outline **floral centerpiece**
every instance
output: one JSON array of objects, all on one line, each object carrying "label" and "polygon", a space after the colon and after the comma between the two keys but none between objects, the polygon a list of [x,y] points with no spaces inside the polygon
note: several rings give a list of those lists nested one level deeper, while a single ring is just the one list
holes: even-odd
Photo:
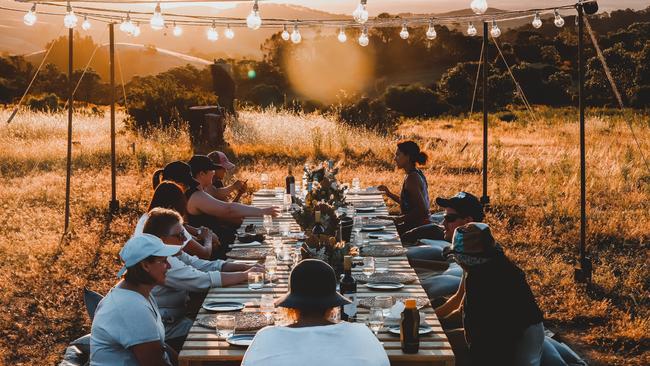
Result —
[{"label": "floral centerpiece", "polygon": [[343,262],[344,256],[349,255],[355,256],[359,255],[358,248],[352,246],[348,243],[337,241],[335,237],[327,235],[310,235],[301,248],[302,259],[319,259],[324,261],[332,266],[338,276],[343,273]]},{"label": "floral centerpiece", "polygon": [[336,164],[331,160],[321,163],[315,166],[310,167],[307,163],[304,168],[304,178],[307,182],[306,187],[306,195],[303,204],[309,206],[321,202],[325,202],[337,208],[345,205],[345,194],[347,187],[338,183],[337,179],[337,175],[339,171],[339,163]]}]

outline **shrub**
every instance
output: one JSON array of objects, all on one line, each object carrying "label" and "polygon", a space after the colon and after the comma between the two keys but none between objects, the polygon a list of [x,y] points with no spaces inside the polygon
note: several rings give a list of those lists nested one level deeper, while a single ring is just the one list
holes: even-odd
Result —
[{"label": "shrub", "polygon": [[25,103],[25,104],[29,109],[34,111],[51,112],[55,112],[61,110],[61,104],[59,99],[56,94],[50,93],[41,95],[37,96],[29,96]]},{"label": "shrub", "polygon": [[339,120],[353,127],[358,127],[367,129],[386,134],[394,130],[398,122],[398,118],[397,114],[389,109],[381,99],[371,99],[367,97],[363,97],[358,102],[342,106],[339,112]]},{"label": "shrub", "polygon": [[411,85],[407,86],[395,86],[389,87],[383,95],[383,99],[387,107],[396,112],[406,117],[432,117],[440,115],[448,110],[447,105],[441,101],[437,93],[430,89],[419,85]]},{"label": "shrub", "polygon": [[274,85],[260,84],[252,88],[248,94],[246,99],[259,106],[264,108],[268,107],[272,105],[277,106],[283,105],[284,101],[284,95],[278,87]]}]

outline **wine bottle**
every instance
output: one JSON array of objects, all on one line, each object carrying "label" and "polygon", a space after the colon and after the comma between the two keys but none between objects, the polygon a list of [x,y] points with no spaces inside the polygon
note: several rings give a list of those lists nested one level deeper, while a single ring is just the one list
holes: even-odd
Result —
[{"label": "wine bottle", "polygon": [[352,256],[344,256],[344,276],[340,282],[340,293],[353,303],[341,306],[340,312],[341,316],[341,320],[351,322],[355,321],[357,310],[357,281],[352,275],[351,268],[352,270]]},{"label": "wine bottle", "polygon": [[292,169],[290,165],[288,168],[288,174],[285,179],[286,187],[286,194],[290,194],[293,197],[295,197],[295,179],[293,175],[292,174]]},{"label": "wine bottle", "polygon": [[317,210],[316,212],[315,210],[315,224],[312,230],[312,234],[315,236],[323,234],[325,230],[321,222],[321,212]]},{"label": "wine bottle", "polygon": [[419,336],[419,330],[420,316],[416,306],[416,299],[405,299],[405,308],[401,315],[400,338],[401,344],[401,348],[404,353],[418,353],[420,341]]}]

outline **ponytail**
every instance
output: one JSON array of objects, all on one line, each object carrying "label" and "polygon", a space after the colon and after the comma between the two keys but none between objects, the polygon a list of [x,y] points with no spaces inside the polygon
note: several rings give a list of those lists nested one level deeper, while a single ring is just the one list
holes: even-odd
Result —
[{"label": "ponytail", "polygon": [[410,140],[408,141],[404,141],[397,144],[398,149],[403,153],[408,156],[412,163],[421,165],[425,165],[428,160],[428,156],[423,150],[422,152],[416,142]]},{"label": "ponytail", "polygon": [[428,160],[428,156],[425,152],[421,151],[418,155],[418,157],[416,161],[419,165],[424,165],[426,164]]},{"label": "ponytail", "polygon": [[163,169],[159,169],[155,171],[153,175],[153,189],[155,190],[160,183],[161,181],[161,177],[163,174]]}]

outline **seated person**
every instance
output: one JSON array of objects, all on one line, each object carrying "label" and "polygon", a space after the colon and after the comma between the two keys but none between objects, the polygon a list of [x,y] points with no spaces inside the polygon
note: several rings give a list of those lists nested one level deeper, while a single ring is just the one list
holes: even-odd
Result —
[{"label": "seated person", "polygon": [[302,261],[291,271],[289,285],[291,291],[277,302],[277,306],[288,308],[290,316],[295,322],[288,326],[273,326],[264,328],[258,332],[244,355],[242,366],[296,366],[300,365],[321,366],[389,366],[389,361],[384,348],[365,324],[344,322],[334,323],[329,320],[332,309],[351,302],[336,291],[336,277],[333,269],[325,262],[313,258]]},{"label": "seated person", "polygon": [[417,169],[417,165],[422,165],[426,164],[428,157],[414,141],[405,141],[397,144],[394,160],[397,167],[405,172],[406,176],[402,186],[400,197],[393,193],[384,185],[378,186],[378,190],[382,192],[389,198],[396,202],[400,205],[401,215],[397,217],[393,218],[401,238],[402,234],[414,228],[430,223],[428,186],[426,178],[421,170]]},{"label": "seated person", "polygon": [[179,246],[166,245],[157,237],[147,234],[135,235],[125,243],[119,254],[125,265],[118,271],[118,278],[122,278],[98,304],[91,328],[90,351],[90,364],[99,366],[128,365],[168,365],[177,363],[177,354],[165,342],[165,332],[159,309],[151,293],[155,286],[164,284],[169,265],[167,258],[179,252]]},{"label": "seated person", "polygon": [[[457,228],[450,248],[445,249],[445,256],[454,260],[465,270],[462,284],[457,293],[435,311],[447,333],[457,361],[457,365],[530,365],[539,366],[544,342],[543,315],[537,304],[523,272],[505,256],[500,246],[496,244],[488,226],[482,223],[469,223]],[[459,325],[462,318],[462,328],[450,329]]]},{"label": "seated person", "polygon": [[[232,263],[220,260],[208,261],[197,258],[181,251],[178,255],[169,258],[170,267],[167,273],[164,283],[154,288],[152,294],[157,301],[165,328],[166,336],[169,344],[179,349],[192,325],[192,321],[186,317],[187,310],[186,303],[190,292],[203,292],[212,287],[228,286],[248,281],[248,271],[259,271],[263,270],[261,266]],[[150,234],[159,238],[166,244],[181,247],[185,240],[185,233],[182,219],[178,213],[172,210],[160,208],[156,208],[151,211],[143,229],[144,233]]]},{"label": "seated person", "polygon": [[[482,222],[484,218],[483,206],[475,196],[466,192],[461,192],[448,199],[440,197],[436,198],[436,204],[445,210],[441,240],[419,240],[419,246],[408,248],[407,257],[413,266],[418,267],[423,266],[427,266],[427,262],[421,262],[421,260],[436,261],[443,261],[442,252],[445,247],[449,246],[455,229],[470,222]],[[426,226],[437,226],[434,223]],[[420,230],[423,228],[417,228],[412,231]]]},{"label": "seated person", "polygon": [[[163,181],[156,187],[146,212],[140,218],[137,223],[134,234],[138,234],[142,233],[145,223],[149,216],[148,212],[155,208],[160,207],[174,210],[182,216],[186,216],[186,209],[187,201],[181,187],[176,183],[169,181]],[[197,228],[184,224],[186,240],[183,247],[184,251],[191,255],[194,255],[202,259],[211,259],[213,254],[216,254],[220,244],[217,236],[213,234],[211,230],[205,227]]]},{"label": "seated person", "polygon": [[[245,217],[259,217],[265,215],[277,216],[280,210],[275,207],[259,208],[238,203],[223,202],[214,198],[202,190],[198,181],[193,178],[191,167],[182,161],[176,161],[168,164],[164,169],[155,172],[153,178],[154,188],[160,183],[161,179],[173,181],[181,186],[187,199],[187,211],[189,224],[195,227],[205,226],[211,229],[219,238],[220,244],[220,253],[217,258],[225,258],[225,253],[228,249],[228,245],[233,242],[234,236],[229,232],[221,234],[218,230],[221,224],[239,222]],[[202,170],[200,173],[205,173],[211,177],[209,170]],[[205,174],[201,174],[201,179],[205,178]]]},{"label": "seated person", "polygon": [[[203,189],[215,198],[224,201],[238,202],[243,194],[246,192],[247,186],[245,181],[236,180],[232,185],[225,186],[224,181],[226,173],[230,173],[234,170],[236,166],[228,160],[227,156],[223,152],[217,151],[213,151],[206,156],[216,165],[215,173],[212,179],[212,184]],[[234,198],[231,197],[235,194]]]}]

